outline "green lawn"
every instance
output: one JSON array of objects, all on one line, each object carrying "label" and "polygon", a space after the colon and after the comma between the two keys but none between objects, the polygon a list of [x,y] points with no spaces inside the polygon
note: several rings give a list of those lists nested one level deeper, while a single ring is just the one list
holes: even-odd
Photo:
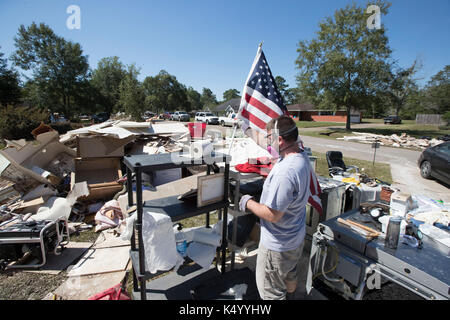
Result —
[{"label": "green lawn", "polygon": [[333,122],[323,122],[305,121],[296,121],[297,127],[300,128],[309,128],[320,127],[339,126],[345,126],[345,123]]},{"label": "green lawn", "polygon": [[450,133],[450,129],[441,129],[440,130],[438,126],[430,125],[403,124],[403,123],[398,125],[388,125],[375,127],[363,128],[355,128],[348,131],[344,128],[336,128],[323,130],[311,131],[304,131],[299,134],[304,135],[323,138],[334,139],[345,136],[351,136],[353,132],[360,132],[377,134],[384,135],[390,135],[395,134],[400,135],[403,133],[416,138],[419,138],[423,136],[427,136],[432,138],[436,138]]},{"label": "green lawn", "polygon": [[[384,119],[379,119],[363,118],[362,121],[362,123],[384,123]],[[415,124],[415,120],[402,120],[402,124]]]},{"label": "green lawn", "polygon": [[[371,161],[367,161],[344,157],[344,161],[346,165],[351,165],[359,167],[361,173],[363,168],[365,168],[363,172],[372,178],[377,178],[388,183],[393,183],[392,179],[391,172],[389,164],[375,162],[374,166]],[[329,177],[328,167],[325,154],[321,153],[313,152],[313,156],[317,157],[316,168],[316,173],[321,176]]]}]

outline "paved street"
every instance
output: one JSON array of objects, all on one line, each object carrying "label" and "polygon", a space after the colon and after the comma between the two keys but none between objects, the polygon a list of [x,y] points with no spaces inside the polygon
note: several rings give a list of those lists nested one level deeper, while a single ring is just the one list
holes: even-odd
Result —
[{"label": "paved street", "polygon": [[[376,153],[376,162],[383,162],[391,165],[391,172],[394,183],[393,186],[398,188],[403,191],[414,194],[421,194],[436,199],[440,199],[446,202],[450,202],[450,189],[446,186],[435,180],[429,180],[421,178],[417,162],[421,152],[399,148],[387,147],[380,147]],[[344,157],[352,158],[369,161],[373,161],[374,148],[373,150],[370,144],[365,144],[361,143],[337,140],[325,139],[301,135],[301,131],[306,129],[300,129],[300,134],[305,146],[309,147],[316,152],[325,153],[326,151],[335,150],[343,152]],[[224,133],[233,130],[229,127],[223,127],[216,125],[208,125],[207,129],[219,130]],[[375,124],[360,124],[353,127],[373,126]],[[317,130],[319,128],[308,128]]]}]

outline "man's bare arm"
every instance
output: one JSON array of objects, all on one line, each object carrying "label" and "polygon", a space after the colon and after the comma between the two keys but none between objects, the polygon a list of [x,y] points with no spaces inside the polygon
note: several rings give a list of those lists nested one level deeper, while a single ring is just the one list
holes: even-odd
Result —
[{"label": "man's bare arm", "polygon": [[269,222],[275,223],[279,221],[282,217],[284,214],[284,212],[272,209],[265,205],[259,203],[254,200],[250,199],[247,203],[247,209],[248,209],[257,216]]}]

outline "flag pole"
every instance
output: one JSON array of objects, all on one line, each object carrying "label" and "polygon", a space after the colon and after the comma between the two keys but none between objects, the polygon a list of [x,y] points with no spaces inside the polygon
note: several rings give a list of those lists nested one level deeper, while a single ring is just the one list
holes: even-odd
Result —
[{"label": "flag pole", "polygon": [[[234,140],[236,131],[238,125],[237,121],[235,124],[234,122],[234,126],[231,140],[230,145],[228,152],[228,155],[230,155],[230,154]],[[258,53],[261,48],[263,44],[263,42],[261,41],[258,47]],[[247,84],[248,79],[250,76],[250,74],[249,74],[247,79],[246,82]],[[239,114],[239,111],[238,112]]]}]

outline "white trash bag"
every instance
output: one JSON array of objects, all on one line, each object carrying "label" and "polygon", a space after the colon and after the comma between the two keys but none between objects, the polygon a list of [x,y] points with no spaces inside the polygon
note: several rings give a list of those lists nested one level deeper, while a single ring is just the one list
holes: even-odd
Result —
[{"label": "white trash bag", "polygon": [[184,260],[177,251],[174,232],[171,218],[167,215],[148,211],[143,211],[143,217],[142,236],[143,238],[146,262],[146,269],[151,273],[155,273],[158,271],[167,271],[173,268],[177,269],[182,264]]}]

